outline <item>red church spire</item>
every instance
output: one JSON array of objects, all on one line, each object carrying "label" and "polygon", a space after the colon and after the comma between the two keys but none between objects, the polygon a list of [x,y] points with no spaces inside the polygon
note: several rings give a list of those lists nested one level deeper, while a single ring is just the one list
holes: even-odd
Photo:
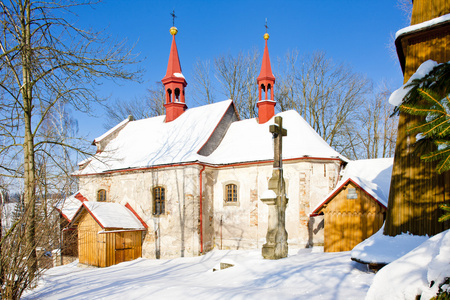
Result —
[{"label": "red church spire", "polygon": [[269,54],[268,50],[267,41],[269,38],[269,34],[266,32],[264,36],[265,42],[265,46],[262,63],[260,74],[257,78],[258,87],[259,91],[259,101],[257,102],[259,121],[260,124],[265,123],[273,117],[275,113],[274,106],[275,108],[276,103],[274,100],[273,86],[275,83],[275,78],[272,72]]},{"label": "red church spire", "polygon": [[174,120],[182,114],[187,108],[185,101],[185,89],[187,83],[182,73],[176,44],[175,40],[175,36],[177,33],[177,27],[171,27],[170,32],[173,36],[167,70],[165,77],[162,80],[163,85],[164,83],[165,89],[166,101],[164,105],[166,110],[166,123]]}]

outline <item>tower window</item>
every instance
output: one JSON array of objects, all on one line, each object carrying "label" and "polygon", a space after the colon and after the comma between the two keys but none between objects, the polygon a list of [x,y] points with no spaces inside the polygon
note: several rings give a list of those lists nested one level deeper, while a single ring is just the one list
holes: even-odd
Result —
[{"label": "tower window", "polygon": [[167,89],[167,102],[170,103],[172,102],[172,93],[171,89]]},{"label": "tower window", "polygon": [[177,88],[175,90],[175,101],[178,102],[181,100],[179,98],[180,94],[180,90],[181,89]]}]

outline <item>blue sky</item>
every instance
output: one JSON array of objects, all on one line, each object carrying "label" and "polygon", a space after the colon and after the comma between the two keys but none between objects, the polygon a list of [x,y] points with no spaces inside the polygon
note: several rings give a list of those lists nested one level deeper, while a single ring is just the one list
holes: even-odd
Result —
[{"label": "blue sky", "polygon": [[[175,25],[179,31],[176,37],[183,73],[188,83],[186,94],[188,106],[193,106],[189,100],[189,81],[192,76],[192,66],[197,58],[204,60],[212,60],[219,55],[257,49],[262,53],[264,45],[263,35],[265,31],[264,24],[267,17],[270,37],[269,48],[272,64],[289,50],[298,49],[301,54],[311,53],[318,50],[323,51],[336,62],[349,64],[354,71],[365,75],[373,81],[375,86],[384,80],[393,88],[399,87],[402,83],[403,78],[396,54],[389,49],[396,31],[409,25],[402,12],[396,5],[397,0],[308,0],[249,1],[241,0],[218,1],[182,0],[132,0],[128,1],[106,0],[92,8],[83,8],[78,11],[79,20],[78,25],[83,28],[90,27],[96,30],[104,29],[113,39],[128,39],[130,46],[136,43],[135,52],[140,54],[144,71],[142,83],[125,82],[121,85],[106,83],[99,90],[100,94],[114,100],[124,101],[145,95],[145,90],[165,75],[171,40],[169,29],[172,25],[171,13],[174,8],[176,14]],[[105,132],[102,108],[98,106],[93,113],[98,117],[90,117],[76,113],[81,134],[91,140]],[[216,101],[225,100],[226,96],[216,95]]]}]

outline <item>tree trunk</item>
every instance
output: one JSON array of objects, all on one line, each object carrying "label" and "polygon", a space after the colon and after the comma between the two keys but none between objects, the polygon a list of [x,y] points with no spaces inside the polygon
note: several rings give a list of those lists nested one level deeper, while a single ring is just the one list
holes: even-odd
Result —
[{"label": "tree trunk", "polygon": [[22,46],[24,50],[22,53],[22,70],[23,84],[21,90],[23,101],[23,105],[25,132],[24,133],[25,137],[23,146],[24,152],[24,196],[26,219],[26,246],[29,254],[28,267],[29,281],[31,282],[37,269],[36,245],[35,240],[35,215],[36,193],[36,183],[35,179],[36,175],[35,168],[34,138],[32,130],[32,112],[33,108],[32,97],[31,58],[30,17],[30,2],[25,2],[21,8]]}]

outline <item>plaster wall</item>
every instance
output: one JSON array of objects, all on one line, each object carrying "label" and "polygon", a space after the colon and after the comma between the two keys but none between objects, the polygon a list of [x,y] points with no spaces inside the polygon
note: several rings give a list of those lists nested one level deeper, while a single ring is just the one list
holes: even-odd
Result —
[{"label": "plaster wall", "polygon": [[[173,167],[87,176],[80,177],[80,192],[90,201],[96,201],[97,191],[104,188],[107,192],[107,201],[123,204],[129,203],[150,228],[143,235],[142,256],[146,258],[164,258],[186,256],[195,256],[200,254],[200,225],[199,206],[200,189],[199,173],[202,168],[199,164]],[[214,249],[248,249],[261,248],[264,243],[267,230],[268,208],[259,198],[268,187],[268,181],[272,175],[272,163],[222,167],[206,167],[203,173],[203,246],[205,252]],[[289,200],[286,211],[286,229],[288,233],[288,242],[290,246],[301,247],[323,244],[323,221],[316,218],[312,222],[309,216],[311,209],[323,199],[335,186],[339,170],[339,162],[330,160],[300,160],[284,162],[284,176]],[[152,187],[163,186],[166,192],[165,215],[153,216]],[[225,204],[224,186],[229,183],[238,185],[238,204]]]},{"label": "plaster wall", "polygon": [[[213,224],[214,230],[214,247],[221,249],[239,249],[260,248],[264,244],[267,231],[268,207],[259,198],[268,187],[268,181],[272,175],[272,164],[262,164],[222,168],[208,171],[211,178],[208,182],[214,186],[208,188],[207,197],[213,197],[208,200],[214,208]],[[323,222],[321,218],[316,218],[311,221],[309,215],[313,207],[317,204],[333,189],[336,184],[339,166],[338,162],[326,160],[300,160],[300,161],[284,163],[284,175],[287,193],[289,200],[286,210],[286,229],[288,233],[288,242],[290,246],[302,247],[323,244]],[[227,204],[224,192],[227,183],[234,183],[238,185],[238,203]]]},{"label": "plaster wall", "polygon": [[[200,166],[194,165],[192,166],[184,166],[129,172],[80,177],[81,193],[90,201],[96,201],[97,190],[104,188],[107,192],[107,201],[123,204],[129,203],[132,207],[148,226],[148,230],[144,233],[142,249],[142,256],[146,258],[156,258],[188,256],[198,255],[200,250],[199,245],[199,176]],[[165,188],[166,195],[165,214],[158,216],[153,216],[153,201],[152,188],[160,185]]]}]

